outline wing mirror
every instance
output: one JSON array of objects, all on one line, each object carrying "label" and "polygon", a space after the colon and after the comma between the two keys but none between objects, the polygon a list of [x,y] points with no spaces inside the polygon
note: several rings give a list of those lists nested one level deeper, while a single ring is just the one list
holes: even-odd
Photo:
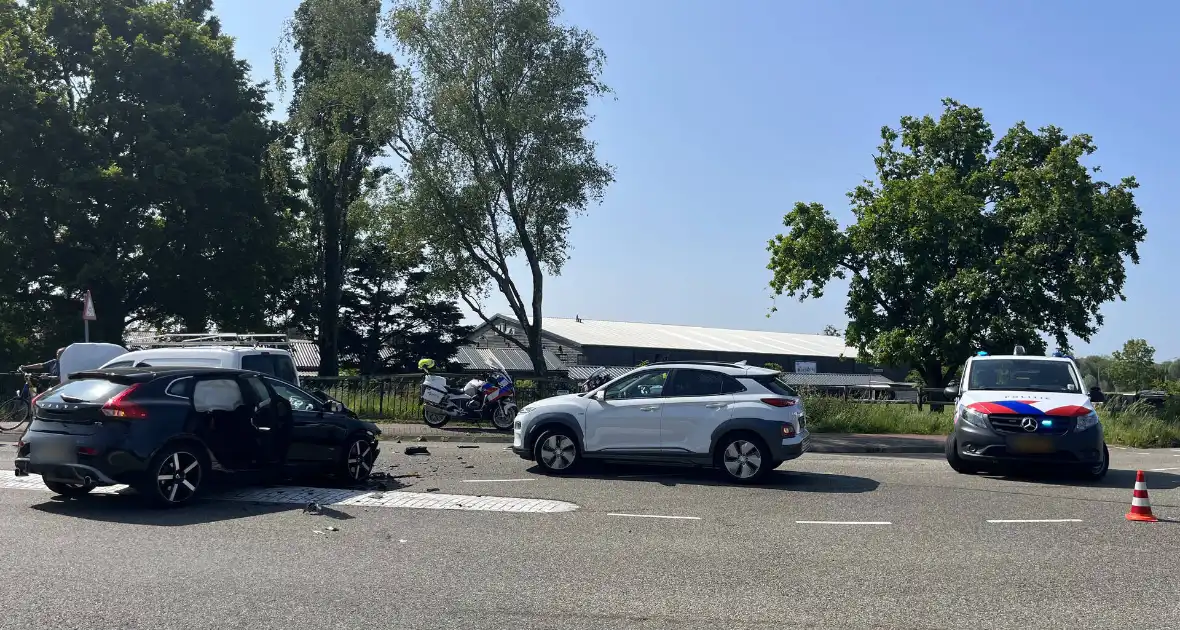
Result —
[{"label": "wing mirror", "polygon": [[1089,392],[1089,397],[1092,403],[1103,403],[1107,400],[1104,394],[1098,387],[1092,387]]},{"label": "wing mirror", "polygon": [[594,394],[594,398],[599,401],[606,401],[605,390],[599,390]]},{"label": "wing mirror", "polygon": [[344,413],[344,406],[340,402],[333,400],[327,402],[326,407],[329,412],[334,413]]},{"label": "wing mirror", "polygon": [[958,385],[951,385],[946,387],[943,391],[944,395],[948,401],[952,401],[959,397],[960,392]]}]

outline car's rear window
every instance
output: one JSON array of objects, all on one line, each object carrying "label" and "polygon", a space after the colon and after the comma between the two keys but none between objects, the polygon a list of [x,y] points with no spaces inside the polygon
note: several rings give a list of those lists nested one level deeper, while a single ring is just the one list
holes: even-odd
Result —
[{"label": "car's rear window", "polygon": [[115,395],[127,389],[128,385],[116,383],[101,379],[81,379],[65,383],[47,392],[40,400],[46,402],[104,402]]},{"label": "car's rear window", "polygon": [[777,395],[794,397],[798,396],[797,392],[792,388],[781,380],[777,375],[760,375],[749,377],[753,380]]}]

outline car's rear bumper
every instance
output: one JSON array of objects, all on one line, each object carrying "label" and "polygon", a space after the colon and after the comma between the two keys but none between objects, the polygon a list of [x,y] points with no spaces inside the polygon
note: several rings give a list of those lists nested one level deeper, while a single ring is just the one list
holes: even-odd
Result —
[{"label": "car's rear bumper", "polygon": [[809,430],[804,429],[801,435],[791,438],[782,439],[778,441],[770,443],[769,447],[775,460],[785,461],[794,459],[799,457],[810,449],[812,439]]},{"label": "car's rear bumper", "polygon": [[[1079,432],[1071,431],[1058,435],[1031,433],[1027,435],[999,432],[974,426],[960,421],[952,434],[954,446],[962,459],[973,462],[1007,463],[1039,463],[1061,465],[1087,465],[1101,463],[1103,456],[1104,437],[1101,425]],[[1037,439],[1043,447],[1043,452],[1028,452],[1018,447],[1018,440]]]},{"label": "car's rear bumper", "polygon": [[47,480],[71,483],[85,483],[87,479],[98,485],[124,484],[136,480],[145,470],[151,452],[139,453],[128,449],[121,431],[104,427],[87,434],[66,434],[58,431],[36,430],[39,426],[34,426],[22,436],[14,463],[19,475],[32,474],[40,475]]},{"label": "car's rear bumper", "polygon": [[84,464],[48,464],[44,463],[32,464],[28,458],[17,458],[15,462],[16,476],[26,476],[32,474],[40,475],[44,480],[68,483],[80,483],[100,485],[114,485],[120,483],[96,467]]}]

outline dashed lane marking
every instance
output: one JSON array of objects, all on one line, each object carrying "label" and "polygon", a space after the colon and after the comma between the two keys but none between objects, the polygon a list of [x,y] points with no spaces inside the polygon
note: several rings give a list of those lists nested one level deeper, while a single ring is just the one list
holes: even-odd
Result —
[{"label": "dashed lane marking", "polygon": [[[317,503],[323,506],[351,506],[530,513],[550,513],[569,512],[579,509],[576,504],[557,500],[392,491],[369,491],[293,486],[265,488],[246,488],[206,496],[209,500],[293,504]],[[11,471],[0,471],[0,488],[26,490],[49,491],[38,476],[18,477]],[[116,494],[126,490],[127,486],[98,487],[92,492],[96,494]]]},{"label": "dashed lane marking", "polygon": [[489,483],[512,482],[530,482],[536,480],[532,478],[518,478],[514,479],[468,479],[462,480],[462,482],[469,483]]},{"label": "dashed lane marking", "polygon": [[691,516],[661,515],[647,514],[610,513],[607,513],[608,516],[624,517],[643,518],[669,519],[678,520],[701,520],[701,517]]},{"label": "dashed lane marking", "polygon": [[892,525],[892,522],[886,521],[818,521],[800,520],[795,522],[798,524],[835,525]]},{"label": "dashed lane marking", "polygon": [[992,519],[987,521],[988,523],[1001,524],[1024,523],[1063,523],[1082,522],[1082,519]]}]

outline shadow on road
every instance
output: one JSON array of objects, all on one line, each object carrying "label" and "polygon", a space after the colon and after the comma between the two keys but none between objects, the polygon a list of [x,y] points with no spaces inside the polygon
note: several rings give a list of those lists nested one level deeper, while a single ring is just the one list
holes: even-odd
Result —
[{"label": "shadow on road", "polygon": [[[842,493],[849,494],[871,492],[877,489],[879,482],[868,478],[837,474],[792,471],[787,469],[778,469],[770,473],[762,483],[745,485],[732,483],[722,478],[718,472],[707,468],[624,464],[584,461],[580,471],[562,476],[566,477],[648,483],[656,483],[670,488],[683,485],[761,488],[795,492]],[[545,477],[544,472],[537,466],[533,466],[528,471]]]},{"label": "shadow on road", "polygon": [[[1105,477],[1100,481],[1087,481],[1074,474],[1056,469],[1027,466],[994,472],[984,472],[984,476],[1052,485],[1078,487],[1119,488],[1126,489],[1129,493],[1134,487],[1137,470],[1110,469]],[[1180,488],[1180,476],[1171,473],[1145,471],[1148,490],[1169,490]]]},{"label": "shadow on road", "polygon": [[71,499],[55,497],[43,503],[31,506],[35,510],[55,515],[89,520],[137,525],[148,525],[169,527],[194,525],[249,517],[299,509],[300,506],[241,502],[202,501],[174,509],[154,509],[146,505],[142,498],[133,492],[129,491],[124,493],[100,495],[92,495]]}]

